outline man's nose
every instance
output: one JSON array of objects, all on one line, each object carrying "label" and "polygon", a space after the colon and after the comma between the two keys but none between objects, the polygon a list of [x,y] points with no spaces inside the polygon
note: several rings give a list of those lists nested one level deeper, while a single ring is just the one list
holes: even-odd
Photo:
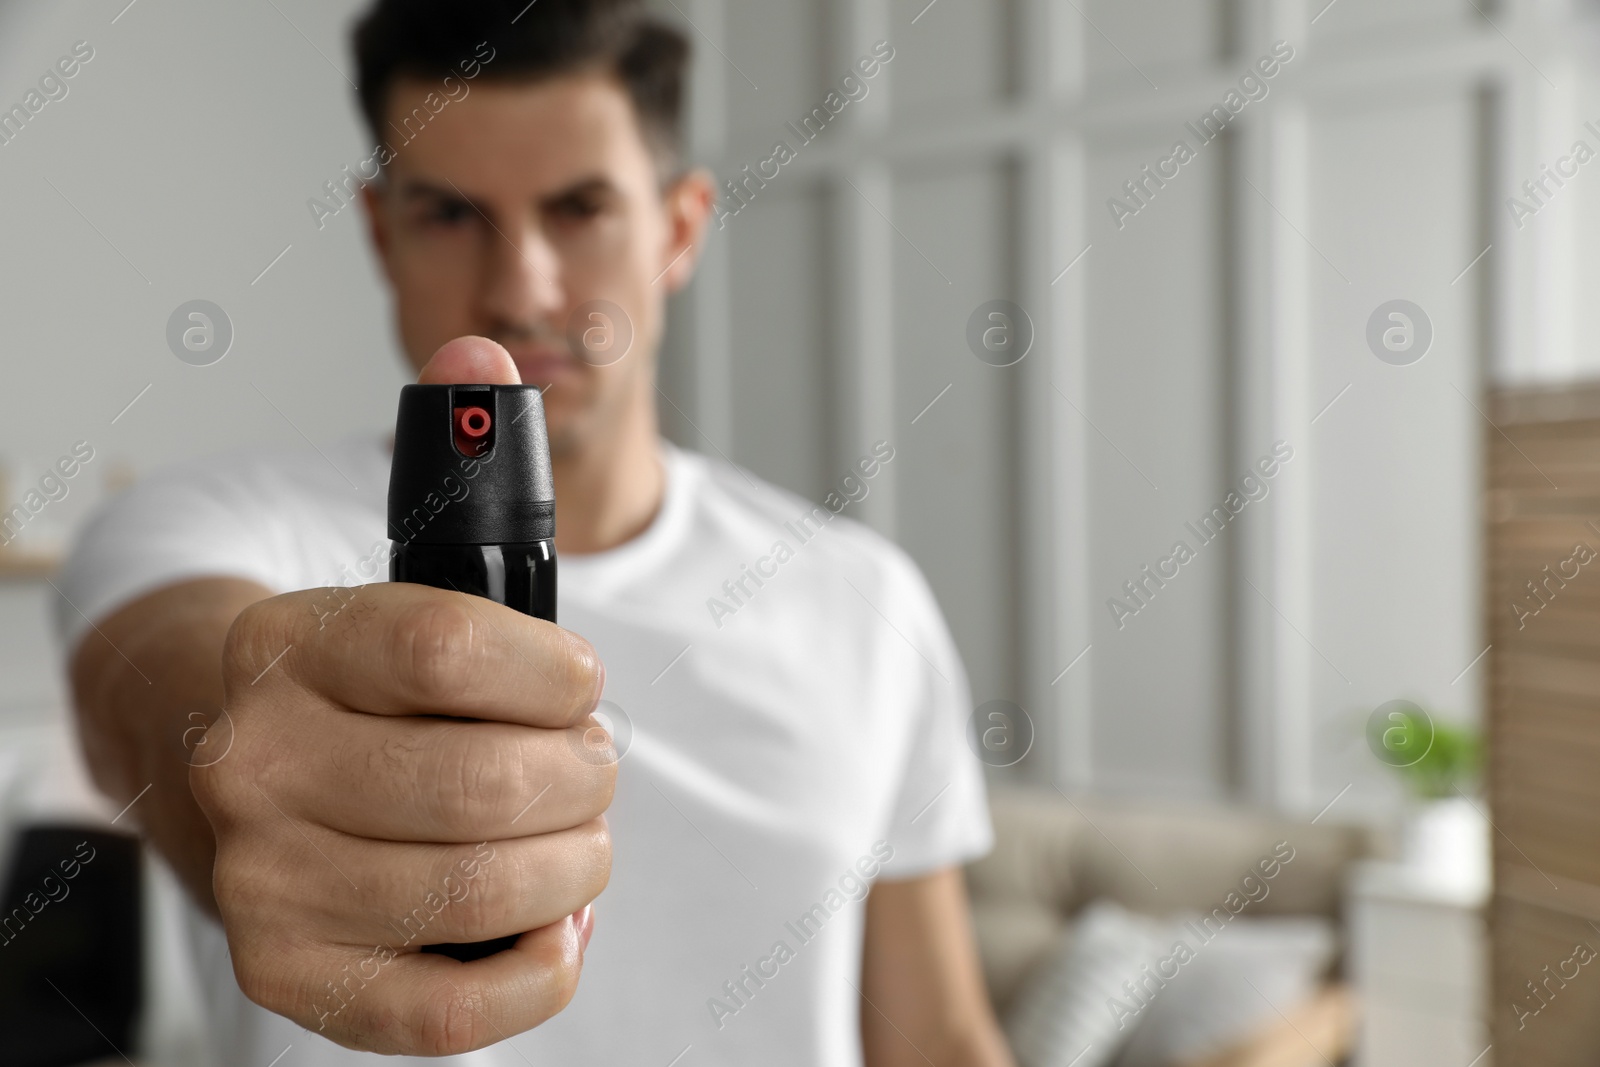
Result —
[{"label": "man's nose", "polygon": [[526,322],[541,319],[562,306],[561,265],[554,248],[537,226],[526,223],[508,227],[502,223],[497,227],[498,235],[488,245],[485,286],[482,297],[487,315],[496,320],[506,322]]}]

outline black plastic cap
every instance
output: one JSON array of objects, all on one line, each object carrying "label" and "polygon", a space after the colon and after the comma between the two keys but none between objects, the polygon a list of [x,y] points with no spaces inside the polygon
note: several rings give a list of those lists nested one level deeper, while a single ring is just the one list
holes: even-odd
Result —
[{"label": "black plastic cap", "polygon": [[388,533],[395,542],[425,544],[514,544],[554,538],[554,492],[541,392],[534,386],[478,385],[408,385],[401,389],[388,500]]}]

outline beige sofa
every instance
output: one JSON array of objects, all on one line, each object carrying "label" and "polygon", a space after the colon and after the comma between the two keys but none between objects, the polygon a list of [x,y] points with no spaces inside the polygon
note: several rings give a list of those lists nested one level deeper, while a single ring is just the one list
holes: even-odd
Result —
[{"label": "beige sofa", "polygon": [[[1322,915],[1338,920],[1346,869],[1355,861],[1388,852],[1387,841],[1372,831],[1325,821],[1315,825],[1251,810],[1190,804],[1138,805],[1066,797],[1054,791],[998,791],[990,798],[997,843],[990,855],[968,867],[967,877],[982,962],[991,996],[1002,1018],[1023,980],[1082,906],[1105,897],[1133,910],[1157,915],[1209,911],[1220,903],[1279,841],[1289,841],[1295,857],[1271,882],[1270,893],[1250,910],[1253,915]],[[1336,1062],[1350,1044],[1354,1023],[1354,1000],[1342,984],[1334,983],[1320,997],[1289,1016],[1277,1030],[1206,1061],[1207,1067]]]}]

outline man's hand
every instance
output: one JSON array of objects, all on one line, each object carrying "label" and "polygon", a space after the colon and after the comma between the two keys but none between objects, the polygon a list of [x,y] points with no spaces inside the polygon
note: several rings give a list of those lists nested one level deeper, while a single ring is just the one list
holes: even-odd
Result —
[{"label": "man's hand", "polygon": [[[602,813],[612,799],[615,761],[594,758],[584,726],[601,693],[603,669],[591,645],[572,633],[480,598],[413,585],[385,583],[343,592],[350,603],[330,620],[316,610],[330,592],[312,589],[274,597],[245,608],[228,631],[221,665],[233,742],[225,759],[190,770],[190,785],[216,836],[213,887],[240,987],[252,1000],[342,1044],[385,1053],[462,1053],[528,1029],[561,1010],[573,995],[589,928],[588,904],[608,882],[611,849]],[[421,945],[480,941],[525,932],[512,949],[469,964],[417,951]]]}]

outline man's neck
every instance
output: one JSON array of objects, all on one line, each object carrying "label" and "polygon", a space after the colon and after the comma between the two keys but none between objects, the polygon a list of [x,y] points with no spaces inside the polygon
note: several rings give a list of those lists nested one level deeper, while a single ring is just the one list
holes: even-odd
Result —
[{"label": "man's neck", "polygon": [[615,548],[641,534],[651,524],[664,499],[665,473],[661,464],[658,431],[653,418],[626,419],[623,432],[586,448],[567,451],[551,458],[557,503],[556,548],[560,554],[588,554]]}]

